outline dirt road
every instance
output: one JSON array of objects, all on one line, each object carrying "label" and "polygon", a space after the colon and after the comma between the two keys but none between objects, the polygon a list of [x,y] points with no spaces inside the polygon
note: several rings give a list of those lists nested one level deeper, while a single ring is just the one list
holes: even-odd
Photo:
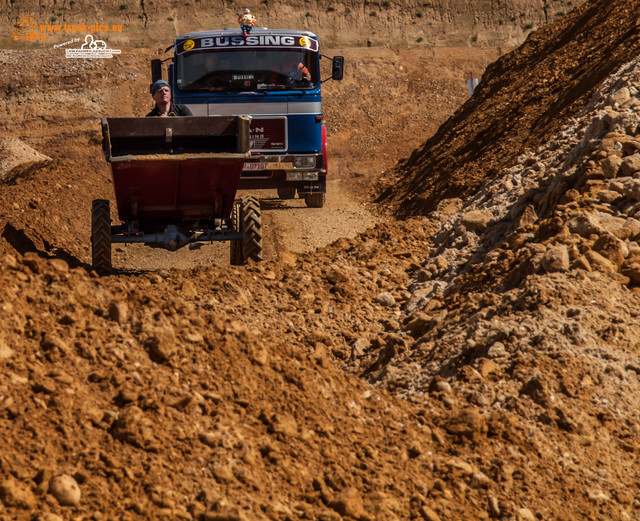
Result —
[{"label": "dirt road", "polygon": [[[328,182],[328,189],[326,202],[324,208],[307,208],[303,199],[285,200],[278,199],[275,190],[267,190],[246,192],[260,197],[261,203],[263,234],[263,260],[277,260],[284,252],[305,253],[326,245],[340,238],[352,238],[383,219],[374,212],[355,179],[336,179]],[[176,252],[170,252],[138,245],[116,246],[113,251],[113,265],[116,270],[135,271],[178,269],[187,269],[199,266],[220,265],[224,266],[229,264],[229,243],[199,245],[191,248],[186,247]],[[244,192],[239,192],[237,196],[242,196]]]}]

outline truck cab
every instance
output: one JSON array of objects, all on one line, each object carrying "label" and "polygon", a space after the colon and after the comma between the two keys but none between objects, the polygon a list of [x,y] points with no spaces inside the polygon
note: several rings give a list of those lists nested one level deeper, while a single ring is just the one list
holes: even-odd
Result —
[{"label": "truck cab", "polygon": [[[168,72],[174,103],[188,106],[194,116],[250,116],[251,157],[245,162],[240,182],[240,189],[276,189],[280,198],[293,198],[297,193],[309,207],[322,207],[325,201],[327,168],[326,128],[323,122],[321,90],[321,57],[317,35],[307,31],[277,30],[254,28],[246,37],[237,29],[229,29],[189,33],[178,36],[175,41],[173,60]],[[343,58],[339,56],[331,58],[331,79],[342,80]],[[157,65],[153,70],[154,82],[159,76]]]}]

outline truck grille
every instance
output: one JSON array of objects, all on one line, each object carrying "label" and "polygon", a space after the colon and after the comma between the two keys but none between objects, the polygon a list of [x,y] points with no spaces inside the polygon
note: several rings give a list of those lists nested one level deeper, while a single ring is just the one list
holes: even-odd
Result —
[{"label": "truck grille", "polygon": [[252,151],[286,151],[287,147],[286,122],[286,117],[260,117],[258,118],[253,118],[250,125],[250,139],[252,143],[251,148]]}]

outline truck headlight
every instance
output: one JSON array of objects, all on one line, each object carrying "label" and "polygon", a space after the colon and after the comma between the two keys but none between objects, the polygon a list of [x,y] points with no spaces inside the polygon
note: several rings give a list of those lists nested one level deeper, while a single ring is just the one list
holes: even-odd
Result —
[{"label": "truck headlight", "polygon": [[308,172],[303,172],[302,175],[304,181],[317,181],[318,179],[318,172],[316,171],[312,171]]},{"label": "truck headlight", "polygon": [[293,158],[293,166],[296,168],[314,168],[316,164],[316,156],[298,156]]},{"label": "truck headlight", "polygon": [[286,181],[301,181],[302,179],[302,172],[301,172],[290,171],[286,172]]}]

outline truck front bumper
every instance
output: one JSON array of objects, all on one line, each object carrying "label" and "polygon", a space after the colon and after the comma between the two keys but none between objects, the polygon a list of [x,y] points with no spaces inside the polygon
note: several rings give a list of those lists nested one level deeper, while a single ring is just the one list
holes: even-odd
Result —
[{"label": "truck front bumper", "polygon": [[322,154],[293,154],[291,155],[267,156],[254,156],[246,161],[240,180],[240,189],[261,189],[296,188],[299,194],[326,192],[326,170],[323,166]]}]

